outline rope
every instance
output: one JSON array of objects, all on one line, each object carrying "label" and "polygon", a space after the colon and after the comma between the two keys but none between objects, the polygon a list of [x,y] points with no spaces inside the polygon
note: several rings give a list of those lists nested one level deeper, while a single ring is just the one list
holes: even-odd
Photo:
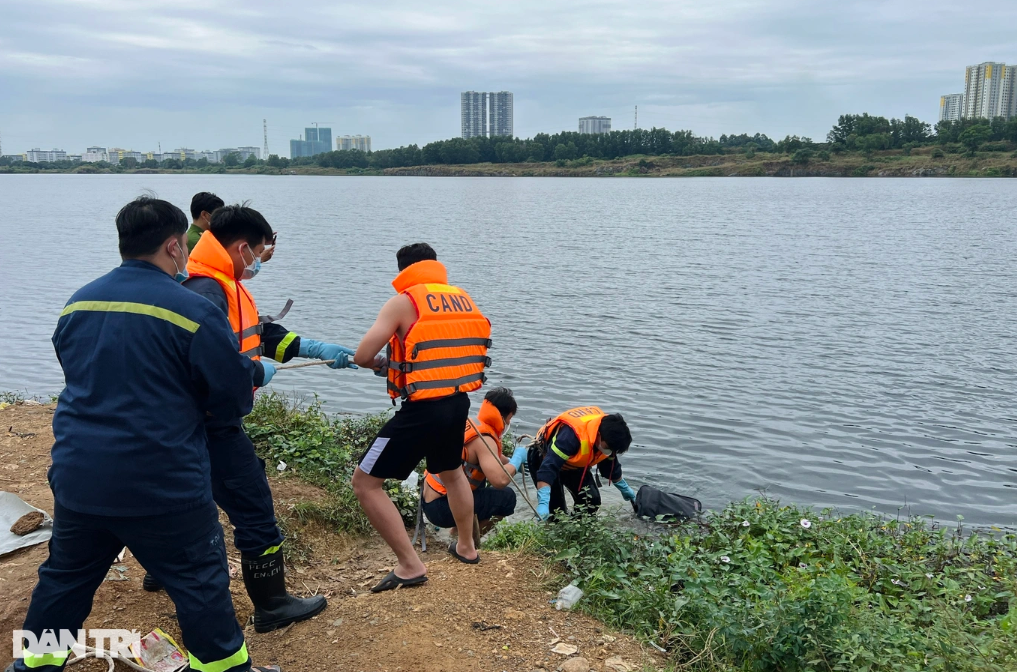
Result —
[{"label": "rope", "polygon": [[[467,422],[474,430],[492,456],[497,462],[502,470],[509,479],[510,484],[520,493],[535,515],[537,515],[537,511],[526,493],[519,489],[512,476],[507,471],[504,465],[498,457],[496,453],[487,442],[485,437],[468,417]],[[523,479],[525,487],[525,474]]]},{"label": "rope", "polygon": [[318,360],[287,364],[280,365],[275,367],[277,371],[281,370],[302,368],[304,367],[331,364],[335,362],[334,358],[329,360]]},{"label": "rope", "polygon": [[[114,659],[109,653],[105,651],[100,655],[94,647],[84,646],[85,652],[68,660],[66,664],[67,667],[78,663],[88,658],[104,659],[108,665],[107,672],[113,672],[115,668],[115,664]],[[141,672],[151,672],[149,669],[139,665],[126,657],[119,657],[115,659],[132,668]]]}]

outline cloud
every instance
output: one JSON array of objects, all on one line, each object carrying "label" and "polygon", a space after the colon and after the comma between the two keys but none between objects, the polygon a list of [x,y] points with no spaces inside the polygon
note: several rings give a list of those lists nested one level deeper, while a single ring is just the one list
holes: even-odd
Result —
[{"label": "cloud", "polygon": [[459,92],[466,89],[514,91],[517,135],[575,127],[577,116],[596,113],[620,117],[615,127],[628,127],[633,105],[640,105],[641,124],[685,128],[712,135],[729,132],[803,133],[821,138],[840,113],[865,111],[899,117],[906,112],[934,121],[939,95],[961,89],[964,65],[989,60],[1017,60],[1011,27],[1017,22],[1017,5],[994,5],[992,21],[946,0],[846,0],[836,4],[801,0],[740,0],[722,3],[680,0],[556,2],[552,0],[491,3],[461,0],[366,2],[307,0],[297,4],[260,0],[34,0],[30,3],[0,0],[0,97],[0,126],[6,146],[63,145],[72,150],[93,143],[153,148],[158,141],[210,148],[260,142],[260,120],[268,117],[277,148],[314,120],[330,119],[336,132],[371,134],[378,148],[457,135]]}]

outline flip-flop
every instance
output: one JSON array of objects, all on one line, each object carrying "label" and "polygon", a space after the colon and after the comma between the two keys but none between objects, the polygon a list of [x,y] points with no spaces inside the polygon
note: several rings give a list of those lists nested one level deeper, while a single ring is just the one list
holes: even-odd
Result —
[{"label": "flip-flop", "polygon": [[369,590],[373,593],[377,593],[398,588],[416,586],[427,582],[428,578],[426,574],[421,576],[410,578],[402,578],[397,576],[393,570],[380,582]]},{"label": "flip-flop", "polygon": [[471,560],[459,555],[456,549],[457,545],[457,541],[453,538],[448,548],[448,552],[455,558],[461,562],[467,564],[478,564],[480,561],[479,551],[476,558]]}]

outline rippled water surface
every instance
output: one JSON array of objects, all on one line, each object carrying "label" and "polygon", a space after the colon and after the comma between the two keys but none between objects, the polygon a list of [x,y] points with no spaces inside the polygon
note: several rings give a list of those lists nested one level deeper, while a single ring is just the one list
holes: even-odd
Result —
[{"label": "rippled water surface", "polygon": [[[711,508],[761,489],[797,503],[895,511],[907,503],[913,512],[983,524],[1017,525],[1017,451],[1014,377],[1017,316],[1017,181],[971,180],[373,178],[219,176],[0,176],[0,388],[43,394],[58,392],[63,380],[49,340],[59,311],[75,289],[119,263],[113,219],[118,208],[146,188],[186,209],[193,192],[209,189],[230,201],[249,199],[279,230],[279,253],[249,285],[264,312],[275,313],[289,297],[297,302],[284,324],[303,335],[355,345],[391,292],[397,247],[407,242],[430,241],[450,270],[451,281],[467,288],[494,323],[492,383],[513,387],[522,406],[512,431],[533,431],[548,415],[589,402],[626,415],[636,440],[624,461],[630,481],[654,483],[695,495]],[[279,373],[273,388],[319,395],[333,411],[378,411],[389,406],[381,381],[368,373],[311,369]]]}]

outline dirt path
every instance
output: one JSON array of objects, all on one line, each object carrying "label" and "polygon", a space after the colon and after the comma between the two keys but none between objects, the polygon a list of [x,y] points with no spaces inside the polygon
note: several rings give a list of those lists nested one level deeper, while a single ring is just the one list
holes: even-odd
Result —
[{"label": "dirt path", "polygon": [[[431,578],[426,586],[374,595],[366,591],[391,568],[394,557],[378,539],[356,540],[310,525],[300,529],[301,543],[310,549],[305,562],[291,566],[287,574],[290,591],[298,595],[323,594],[329,598],[329,608],[317,618],[274,633],[258,634],[249,625],[246,629],[248,645],[255,663],[279,662],[285,671],[428,672],[557,670],[570,657],[550,652],[555,639],[576,646],[594,671],[658,669],[664,660],[626,636],[605,631],[601,624],[585,616],[557,611],[548,603],[553,595],[542,586],[544,574],[538,560],[524,556],[485,552],[480,566],[468,566],[453,561],[439,545],[423,555]],[[27,502],[52,513],[52,496],[45,479],[50,460],[52,406],[21,404],[0,410],[0,490],[16,493]],[[99,589],[86,627],[137,629],[145,634],[157,626],[179,637],[173,604],[164,593],[148,594],[141,589],[142,568],[128,552],[122,580],[107,580]],[[22,626],[39,565],[48,555],[44,544],[0,557],[0,669],[10,662],[9,632]],[[291,478],[271,478],[278,514],[285,517],[297,502],[322,498],[322,491]],[[231,585],[239,622],[247,624],[253,609],[238,575]],[[72,668],[78,672],[105,669],[93,661]],[[239,554],[230,546],[231,569],[239,566]],[[115,569],[110,578],[122,577]]]}]

